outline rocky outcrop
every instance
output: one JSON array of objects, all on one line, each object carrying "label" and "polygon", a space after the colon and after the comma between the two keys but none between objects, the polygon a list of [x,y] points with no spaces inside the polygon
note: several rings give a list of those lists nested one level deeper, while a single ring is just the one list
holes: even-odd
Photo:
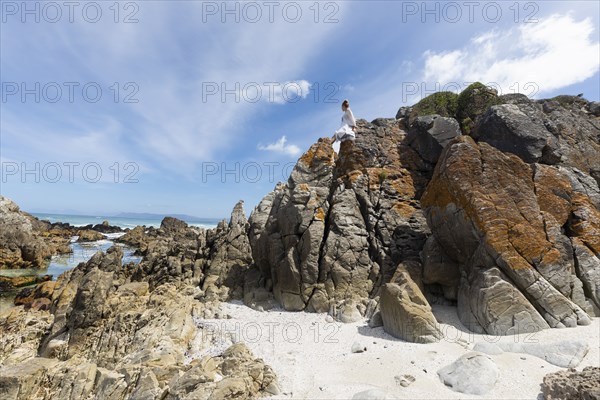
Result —
[{"label": "rocky outcrop", "polygon": [[396,119],[404,119],[403,123],[406,127],[410,127],[418,116],[438,115],[442,117],[448,117],[455,118],[458,107],[458,95],[455,93],[447,91],[443,91],[434,93],[424,98],[412,107],[401,107],[396,115]]},{"label": "rocky outcrop", "polygon": [[492,106],[501,102],[498,96],[496,89],[486,86],[478,82],[475,82],[467,87],[458,95],[457,100],[456,118],[459,122],[462,130],[466,135],[471,134],[474,127],[479,121],[482,115]]},{"label": "rocky outcrop", "polygon": [[[114,246],[105,253],[97,253],[87,262],[61,275],[51,288],[38,287],[32,292],[21,297],[30,308],[16,307],[0,314],[0,397],[5,398],[127,399],[132,398],[212,399],[255,398],[265,393],[279,393],[275,374],[262,360],[254,358],[244,344],[236,344],[214,356],[215,341],[223,336],[204,332],[200,322],[207,314],[213,317],[218,306],[209,294],[213,292],[215,300],[227,298],[242,287],[239,277],[250,252],[246,235],[247,223],[241,203],[235,209],[229,224],[223,223],[215,230],[195,230],[174,220],[158,229],[155,236],[147,239],[147,254],[140,264],[121,264],[122,250]],[[188,274],[185,266],[198,260],[198,276]],[[34,307],[38,300],[48,301],[47,308]]]},{"label": "rocky outcrop", "polygon": [[587,367],[580,371],[574,369],[570,369],[566,371],[560,371],[546,375],[543,380],[542,387],[542,395],[545,400],[574,399],[573,400],[600,400],[600,367]]},{"label": "rocky outcrop", "polygon": [[235,206],[229,222],[221,221],[215,229],[202,229],[188,226],[185,222],[169,217],[164,218],[159,229],[138,227],[125,234],[120,240],[130,245],[137,245],[144,257],[143,261],[133,271],[134,279],[147,279],[152,289],[164,283],[172,283],[176,285],[186,285],[199,286],[202,290],[201,296],[208,301],[217,300],[242,299],[245,281],[244,276],[253,265],[253,261],[248,236],[249,225],[243,207],[243,201]]},{"label": "rocky outcrop", "polygon": [[104,235],[103,235],[99,232],[93,230],[87,229],[81,229],[76,232],[76,233],[78,237],[77,241],[80,242],[89,242],[96,241],[104,239]]},{"label": "rocky outcrop", "polygon": [[30,215],[20,211],[18,206],[8,198],[0,196],[0,269],[23,268],[41,268],[45,265],[45,261],[57,250],[44,241],[39,235],[40,225],[39,221]]},{"label": "rocky outcrop", "polygon": [[428,231],[417,200],[427,184],[432,165],[422,160],[418,153],[405,143],[406,133],[400,129],[396,121],[382,119],[371,122],[359,121],[356,142],[343,142],[337,160],[329,139],[321,139],[300,158],[287,183],[278,185],[274,191],[264,198],[251,215],[249,236],[254,260],[261,273],[267,288],[271,288],[278,301],[288,310],[328,311],[342,321],[352,321],[364,315],[372,299],[376,299],[383,284],[390,281],[400,263],[410,260],[420,263],[419,253],[425,241]]},{"label": "rocky outcrop", "polygon": [[45,275],[41,276],[37,275],[27,275],[23,276],[13,276],[15,277],[0,276],[0,291],[7,291],[14,290],[21,287],[35,285],[42,282],[47,281],[51,279],[51,275]]},{"label": "rocky outcrop", "polygon": [[547,100],[533,101],[522,95],[508,99],[506,104],[496,105],[489,108],[479,121],[473,132],[473,137],[480,141],[488,143],[501,151],[515,154],[528,163],[541,163],[576,168],[593,177],[599,185],[600,183],[600,121],[586,109],[587,102],[581,98],[571,104],[551,99]]},{"label": "rocky outcrop", "polygon": [[52,255],[59,254],[71,253],[70,241],[73,236],[78,236],[78,242],[98,241],[106,237],[101,233],[113,233],[122,231],[119,227],[111,226],[105,220],[103,224],[89,225],[82,227],[76,227],[66,223],[51,223],[47,221],[42,221],[27,213],[19,210],[18,206],[8,198],[0,196],[0,269],[10,269],[27,268],[42,269],[46,267],[49,259]]},{"label": "rocky outcrop", "polygon": [[26,309],[31,307],[36,308],[44,307],[45,309],[49,308],[56,283],[56,281],[52,281],[48,279],[46,281],[34,287],[25,288],[18,292],[14,300],[14,305],[24,305]]},{"label": "rocky outcrop", "polygon": [[[498,96],[494,90],[475,83],[457,96],[445,92],[432,95],[412,107],[400,108],[397,120],[359,121],[356,142],[342,143],[337,159],[328,139],[321,139],[301,157],[286,184],[279,184],[256,208],[250,218],[249,239],[257,272],[254,278],[288,310],[328,311],[342,321],[353,321],[364,315],[376,317],[372,324],[379,324],[381,287],[391,282],[401,263],[416,261],[411,276],[430,301],[457,302],[461,320],[473,331],[499,334],[589,323],[589,316],[598,313],[599,261],[595,234],[600,191],[590,168],[567,160],[576,156],[571,152],[559,165],[550,166],[551,157],[532,164],[494,147],[498,136],[486,130],[490,112],[505,107],[546,107],[546,122],[553,119],[560,126],[573,122],[576,133],[561,128],[553,132],[567,144],[570,136],[592,140],[594,122],[586,108],[577,113],[572,109],[550,110],[550,102],[534,102],[521,95]],[[528,126],[540,126],[534,115],[524,115],[528,124],[509,128],[531,137]],[[593,145],[585,154],[600,154]],[[421,206],[426,210],[427,224],[423,220]]]},{"label": "rocky outcrop", "polygon": [[587,324],[597,299],[594,293],[587,291],[587,298],[580,277],[584,275],[577,272],[570,236],[577,238],[577,232],[587,232],[589,242],[595,243],[594,235],[596,211],[585,194],[574,192],[568,178],[556,168],[537,164],[529,165],[513,155],[505,154],[485,143],[476,144],[470,137],[463,136],[449,144],[439,161],[432,180],[421,201],[434,237],[448,257],[460,266],[461,278],[458,295],[458,309],[461,320],[471,330],[496,334]]}]

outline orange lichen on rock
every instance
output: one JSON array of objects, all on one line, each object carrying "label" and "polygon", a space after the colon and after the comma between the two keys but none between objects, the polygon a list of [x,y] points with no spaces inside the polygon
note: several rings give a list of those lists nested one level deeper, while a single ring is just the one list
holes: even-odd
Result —
[{"label": "orange lichen on rock", "polygon": [[[477,145],[470,137],[462,136],[449,145],[450,149],[441,157],[432,181],[421,200],[422,207],[444,209],[451,204],[464,212],[466,216],[480,232],[489,246],[507,261],[507,265],[513,269],[530,268],[540,262],[553,263],[560,261],[560,252],[555,248],[556,244],[548,240],[538,200],[544,209],[551,210],[557,218],[565,219],[565,209],[569,207],[569,201],[566,193],[570,194],[568,181],[557,172],[540,168],[538,184],[541,200],[537,199],[530,166],[513,155],[506,155],[486,144]],[[516,261],[521,258],[527,262]]]},{"label": "orange lichen on rock", "polygon": [[324,164],[333,165],[335,161],[335,154],[332,146],[331,139],[325,138],[320,138],[317,143],[313,144],[306,153],[305,152],[299,160],[299,162],[305,163],[304,164],[312,169],[316,164]]},{"label": "orange lichen on rock", "polygon": [[572,234],[577,237],[591,250],[595,253],[597,257],[600,257],[600,211],[594,207],[588,196],[581,193],[573,193],[572,212],[569,222],[569,228]]},{"label": "orange lichen on rock", "polygon": [[537,199],[541,211],[551,214],[556,220],[558,224],[562,226],[567,220],[570,214],[571,208],[572,187],[568,179],[555,168],[544,165],[537,164],[535,167],[535,173],[534,180]]},{"label": "orange lichen on rock", "polygon": [[325,213],[322,207],[318,207],[315,211],[314,218],[317,220],[321,221],[325,221]]}]

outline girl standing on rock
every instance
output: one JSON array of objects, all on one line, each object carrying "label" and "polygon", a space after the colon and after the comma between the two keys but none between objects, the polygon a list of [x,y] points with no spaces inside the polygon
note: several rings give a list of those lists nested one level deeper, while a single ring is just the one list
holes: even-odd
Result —
[{"label": "girl standing on rock", "polygon": [[347,99],[342,102],[341,108],[344,113],[341,120],[341,126],[334,134],[333,138],[332,138],[334,142],[337,141],[343,142],[347,140],[355,141],[355,136],[356,122],[353,114],[349,106],[349,102]]}]

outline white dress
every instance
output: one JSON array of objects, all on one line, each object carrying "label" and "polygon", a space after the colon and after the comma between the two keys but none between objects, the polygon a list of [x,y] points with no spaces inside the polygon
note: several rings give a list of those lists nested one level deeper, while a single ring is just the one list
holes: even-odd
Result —
[{"label": "white dress", "polygon": [[342,116],[341,123],[341,127],[335,131],[334,136],[335,134],[335,139],[341,142],[348,140],[355,140],[355,134],[351,127],[356,126],[356,122],[352,112],[348,107]]}]

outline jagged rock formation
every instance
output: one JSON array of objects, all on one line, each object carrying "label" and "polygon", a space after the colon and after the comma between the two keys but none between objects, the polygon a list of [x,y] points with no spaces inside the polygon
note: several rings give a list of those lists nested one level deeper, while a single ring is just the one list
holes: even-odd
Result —
[{"label": "jagged rock formation", "polygon": [[419,254],[429,232],[417,201],[427,183],[433,165],[421,159],[417,152],[404,142],[406,133],[400,129],[396,121],[380,119],[370,123],[359,121],[359,132],[355,143],[343,142],[337,160],[329,139],[321,139],[300,158],[286,185],[280,185],[259,204],[250,217],[250,242],[255,262],[265,280],[267,287],[271,287],[277,300],[288,310],[329,311],[343,321],[351,321],[361,317],[369,309],[374,311],[376,299],[383,284],[390,281],[399,265],[406,262],[420,263]]},{"label": "jagged rock formation", "polygon": [[55,254],[64,254],[72,251],[69,245],[71,236],[79,236],[78,241],[83,242],[105,239],[102,233],[109,233],[122,232],[120,228],[110,225],[105,220],[103,224],[89,225],[82,227],[74,227],[67,223],[49,223],[20,210],[18,206],[11,200],[0,195],[0,269],[41,268],[45,267],[49,258]]},{"label": "jagged rock formation", "polygon": [[[37,398],[48,399],[56,398],[75,399],[91,397],[101,399],[157,398],[170,399],[211,399],[254,398],[263,393],[278,393],[275,374],[262,360],[254,358],[243,344],[236,344],[217,356],[201,355],[214,344],[214,332],[207,336],[194,320],[214,315],[218,305],[210,301],[228,298],[237,290],[241,291],[239,276],[243,276],[240,263],[245,262],[244,251],[249,255],[245,231],[247,223],[241,204],[236,209],[229,224],[223,223],[215,230],[193,230],[181,221],[166,219],[153,237],[147,237],[147,255],[139,265],[121,263],[123,253],[119,247],[113,247],[105,253],[97,253],[88,262],[62,274],[54,285],[34,290],[30,308],[16,307],[0,315],[0,397],[19,399]],[[47,300],[46,309],[34,306],[39,299]]]},{"label": "jagged rock formation", "polygon": [[[441,337],[429,304],[437,301],[456,303],[460,318],[471,331],[504,334],[589,323],[590,316],[600,314],[600,193],[597,170],[600,141],[597,107],[593,103],[565,98],[536,102],[517,95],[502,96],[475,84],[459,95],[443,93],[399,111],[399,119],[359,120],[356,142],[343,142],[337,156],[329,139],[320,139],[298,161],[287,183],[280,184],[259,203],[247,221],[241,202],[235,208],[230,219],[209,230],[193,228],[176,219],[166,218],[159,229],[136,227],[119,240],[137,247],[144,258],[138,265],[121,265],[121,252],[115,248],[62,275],[55,284],[42,286],[21,295],[22,306],[0,316],[0,395],[21,397],[176,398],[246,398],[278,391],[273,372],[240,346],[213,358],[191,356],[203,349],[193,318],[219,317],[218,302],[236,298],[255,308],[268,308],[278,301],[286,310],[328,312],[344,323],[370,317],[372,327],[383,324],[385,331],[409,341],[433,341]],[[12,202],[1,199],[0,227],[10,226],[11,233],[0,232],[1,257],[19,266],[31,265],[46,256],[43,237],[54,235],[20,212]]]},{"label": "jagged rock formation", "polygon": [[23,268],[42,268],[45,264],[46,259],[57,252],[68,252],[68,239],[56,240],[46,240],[41,233],[47,229],[46,225],[32,216],[19,210],[18,206],[8,198],[0,196],[0,269]]},{"label": "jagged rock formation", "polygon": [[[253,277],[288,310],[328,311],[342,321],[352,321],[364,315],[379,315],[379,298],[381,286],[392,281],[395,273],[410,263],[409,274],[430,299],[456,301],[462,321],[473,331],[499,334],[589,323],[589,317],[599,311],[600,263],[597,231],[600,192],[593,176],[600,153],[599,124],[588,101],[532,101],[521,95],[497,96],[496,91],[475,83],[459,95],[438,92],[411,108],[400,108],[398,121],[379,119],[370,123],[359,121],[356,142],[343,142],[337,159],[328,139],[321,139],[300,158],[287,183],[278,185],[251,214],[249,240],[259,277]],[[536,130],[545,132],[538,157],[529,157],[528,139],[537,137]],[[503,147],[508,141],[499,132],[504,130],[526,139],[511,148]],[[525,109],[497,117],[498,110]],[[425,223],[421,209],[422,204],[427,218]],[[550,143],[553,150],[542,150]]]},{"label": "jagged rock formation", "polygon": [[208,229],[191,228],[184,222],[171,217],[165,217],[159,229],[137,227],[117,240],[137,247],[144,258],[133,273],[134,279],[147,279],[152,289],[164,283],[183,284],[200,287],[203,292],[202,296],[209,301],[218,300],[241,299],[243,295],[244,276],[253,263],[248,236],[249,225],[243,207],[243,202],[239,202],[234,208],[229,223],[221,221],[215,229]]}]

